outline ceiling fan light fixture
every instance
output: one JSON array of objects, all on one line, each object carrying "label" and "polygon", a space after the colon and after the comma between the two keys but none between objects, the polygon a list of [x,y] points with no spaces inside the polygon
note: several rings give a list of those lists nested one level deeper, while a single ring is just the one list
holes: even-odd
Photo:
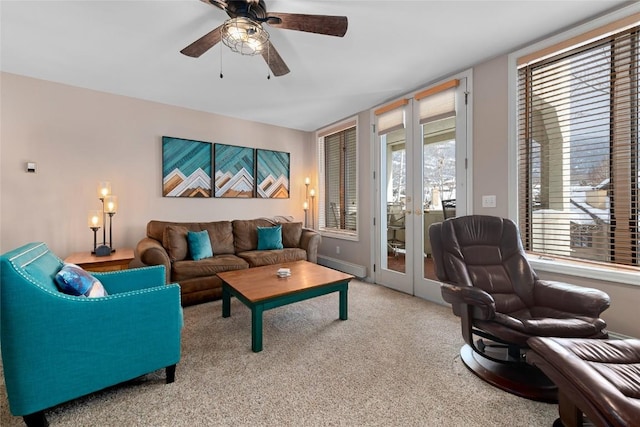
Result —
[{"label": "ceiling fan light fixture", "polygon": [[269,33],[263,29],[262,24],[245,17],[238,17],[227,20],[221,27],[221,38],[223,43],[233,51],[245,55],[253,55],[260,54],[265,48],[269,39]]}]

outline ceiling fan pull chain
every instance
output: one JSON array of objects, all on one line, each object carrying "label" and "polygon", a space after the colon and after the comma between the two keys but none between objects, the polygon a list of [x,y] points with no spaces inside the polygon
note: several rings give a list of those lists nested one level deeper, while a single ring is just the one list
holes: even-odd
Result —
[{"label": "ceiling fan pull chain", "polygon": [[222,71],[222,47],[220,47],[220,72],[219,76],[221,80],[224,77]]},{"label": "ceiling fan pull chain", "polygon": [[271,76],[270,70],[271,72],[270,63],[270,43],[268,43],[267,46],[267,61],[268,73],[267,80],[270,80]]}]

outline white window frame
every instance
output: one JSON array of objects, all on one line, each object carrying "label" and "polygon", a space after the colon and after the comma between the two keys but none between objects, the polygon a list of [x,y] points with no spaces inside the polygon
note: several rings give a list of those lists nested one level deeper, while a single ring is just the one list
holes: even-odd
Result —
[{"label": "white window frame", "polygon": [[[574,37],[580,36],[601,27],[640,12],[640,4],[636,3],[607,15],[578,26],[572,29],[514,52],[508,56],[508,110],[509,114],[508,129],[508,157],[509,161],[508,174],[508,190],[510,203],[508,209],[509,218],[517,222],[518,218],[518,139],[518,78],[517,59],[524,56],[558,44]],[[529,255],[529,260],[533,268],[540,272],[556,273],[605,281],[639,286],[637,272],[611,266],[584,265],[580,263],[562,259],[553,259],[536,255]]]},{"label": "white window frame", "polygon": [[359,128],[358,117],[354,116],[324,128],[320,129],[316,132],[318,168],[318,185],[319,189],[318,193],[318,232],[323,236],[352,241],[359,241],[360,226],[359,215],[359,211],[362,210],[358,179],[356,179],[356,193],[358,202],[356,220],[356,231],[340,230],[332,228],[325,228],[325,219],[327,214],[324,209],[325,205],[325,163],[324,140],[325,137],[345,130],[355,125],[356,139],[356,177],[359,177],[359,165],[360,161],[359,150]]}]

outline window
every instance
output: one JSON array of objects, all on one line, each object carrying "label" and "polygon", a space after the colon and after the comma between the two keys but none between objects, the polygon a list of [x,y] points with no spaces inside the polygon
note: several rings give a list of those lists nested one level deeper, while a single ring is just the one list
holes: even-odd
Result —
[{"label": "window", "polygon": [[358,210],[357,189],[357,126],[355,120],[351,120],[336,127],[332,128],[318,134],[320,192],[319,197],[319,229],[325,232],[334,233],[345,236],[357,237],[357,214]]},{"label": "window", "polygon": [[639,42],[640,26],[636,25],[579,46],[567,48],[522,65],[518,71],[518,150],[519,220],[525,249],[542,255],[628,266],[639,266],[639,225],[640,209],[638,200],[640,183],[639,116],[639,71],[640,55]]}]

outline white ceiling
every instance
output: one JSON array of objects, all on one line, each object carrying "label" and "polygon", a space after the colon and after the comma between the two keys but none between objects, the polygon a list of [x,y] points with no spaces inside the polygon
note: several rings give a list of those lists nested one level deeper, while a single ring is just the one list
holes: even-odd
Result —
[{"label": "white ceiling", "polygon": [[[267,68],[263,58],[242,56],[219,44],[197,59],[179,54],[180,50],[222,23],[227,16],[223,11],[197,0],[151,1],[0,1],[1,26],[0,70],[81,87],[296,129],[311,131],[409,92],[435,80],[508,52],[629,3],[625,1],[496,1],[266,0],[268,11],[348,16],[349,24],[346,36],[341,38],[266,27],[271,36],[271,40],[291,70],[289,74],[267,80]],[[221,60],[224,78],[220,80]]]}]

